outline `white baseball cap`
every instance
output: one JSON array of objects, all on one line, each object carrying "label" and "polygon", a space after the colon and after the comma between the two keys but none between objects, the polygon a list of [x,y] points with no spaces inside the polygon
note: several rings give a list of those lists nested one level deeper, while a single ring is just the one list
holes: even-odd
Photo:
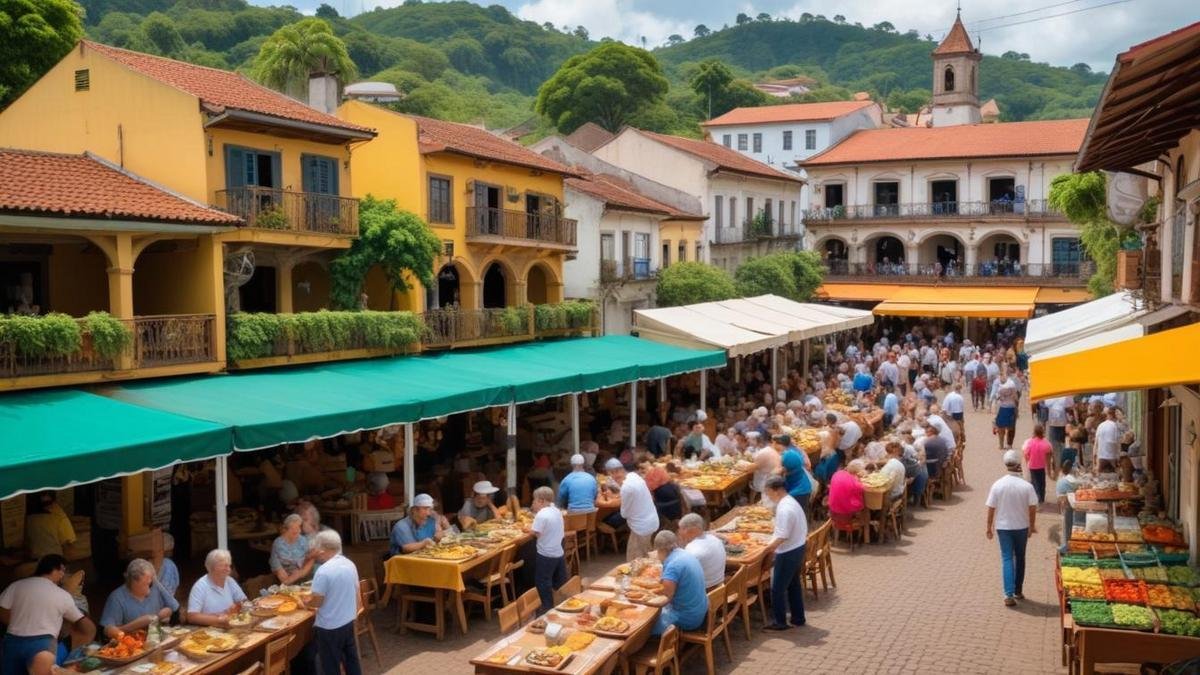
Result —
[{"label": "white baseball cap", "polygon": [[413,507],[425,507],[432,508],[434,505],[434,500],[430,495],[423,493],[416,496],[413,501]]},{"label": "white baseball cap", "polygon": [[1021,454],[1015,450],[1008,450],[1003,455],[1003,461],[1006,466],[1011,467],[1020,467],[1022,463]]},{"label": "white baseball cap", "polygon": [[620,460],[614,457],[607,460],[605,464],[605,471],[611,471],[616,470],[624,468]]},{"label": "white baseball cap", "polygon": [[585,459],[582,454],[576,453],[571,456],[570,461],[570,465],[579,465],[581,466],[585,464]]},{"label": "white baseball cap", "polygon": [[499,491],[499,487],[494,486],[490,481],[484,480],[483,481],[479,481],[474,484],[473,489],[474,493],[477,494],[491,495]]}]

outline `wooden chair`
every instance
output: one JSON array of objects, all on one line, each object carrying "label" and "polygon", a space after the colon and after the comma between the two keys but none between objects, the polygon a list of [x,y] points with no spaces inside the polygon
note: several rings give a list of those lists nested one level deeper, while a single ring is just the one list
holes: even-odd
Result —
[{"label": "wooden chair", "polygon": [[499,627],[502,634],[509,634],[521,625],[520,609],[518,603],[508,603],[499,609],[498,614]]},{"label": "wooden chair", "polygon": [[885,503],[886,512],[883,519],[884,525],[884,529],[881,533],[881,537],[885,538],[888,532],[892,533],[896,541],[900,540],[905,530],[905,525],[904,518],[907,502],[908,492],[907,485],[899,497],[892,499]]},{"label": "wooden chair", "polygon": [[[708,612],[705,622],[700,630],[682,632],[680,637],[682,644],[693,644],[697,646],[696,651],[703,651],[708,675],[715,675],[715,664],[714,643],[724,635],[727,653],[732,662],[731,646],[725,629],[726,625],[724,617],[726,606],[726,585],[721,584],[708,591]],[[682,659],[686,660],[689,654],[684,654]]]},{"label": "wooden chair", "polygon": [[568,575],[578,575],[581,570],[581,563],[579,549],[579,539],[578,532],[569,532],[564,535],[563,544],[564,560]]},{"label": "wooden chair", "polygon": [[621,672],[627,675],[632,672],[631,661],[649,642],[656,621],[648,621],[634,633],[628,635],[622,643],[618,653],[618,662]]},{"label": "wooden chair", "polygon": [[754,583],[759,600],[760,613],[764,624],[769,623],[767,612],[767,602],[770,597],[771,578],[773,571],[773,567],[774,553],[769,553],[762,558],[761,567],[757,574],[757,580],[752,579],[751,582]]},{"label": "wooden chair", "polygon": [[395,523],[403,518],[403,513],[396,510],[389,511],[357,513],[355,517],[359,524],[358,542],[386,541],[390,539],[391,530]]},{"label": "wooden chair", "polygon": [[570,578],[554,592],[555,603],[557,604],[573,596],[582,592],[582,581],[580,575],[575,575]]},{"label": "wooden chair", "polygon": [[955,477],[952,460],[946,460],[942,465],[937,477],[930,483],[936,483],[935,489],[941,499],[945,500],[949,500],[953,492],[955,485]]},{"label": "wooden chair", "polygon": [[541,601],[536,588],[528,590],[518,598],[517,604],[519,608],[519,612],[521,624],[524,624],[532,620],[536,616],[541,605]]},{"label": "wooden chair", "polygon": [[861,533],[865,541],[869,534],[869,529],[870,525],[869,520],[865,520],[859,517],[855,514],[848,516],[831,513],[830,521],[832,524],[833,542],[837,543],[840,539],[841,534],[846,534],[849,542],[851,552],[855,549],[854,533]]},{"label": "wooden chair", "polygon": [[288,647],[296,636],[293,634],[273,640],[267,644],[265,655],[265,664],[264,669],[265,675],[285,675],[290,672],[290,660],[288,656]]},{"label": "wooden chair", "polygon": [[579,574],[581,565],[580,558],[580,549],[586,546],[586,542],[589,514],[585,513],[576,513],[564,515],[564,551],[569,575]]},{"label": "wooden chair", "polygon": [[597,521],[596,528],[598,542],[597,547],[598,551],[603,549],[602,545],[607,540],[611,545],[614,553],[621,553],[621,538],[628,533],[627,527],[615,528],[608,524],[602,521]]},{"label": "wooden chair", "polygon": [[482,591],[469,590],[462,592],[463,601],[481,604],[487,621],[491,620],[495,597],[494,592],[499,588],[499,596],[504,606],[509,603],[509,595],[510,577],[507,572],[512,559],[515,555],[517,549],[513,544],[505,547],[490,561],[487,573],[477,581],[484,587]]},{"label": "wooden chair", "polygon": [[598,554],[597,547],[598,542],[597,531],[597,511],[595,510],[586,513],[586,524],[583,533],[583,543],[582,548],[584,552],[585,559],[590,561],[593,555]]},{"label": "wooden chair", "polygon": [[657,645],[647,644],[629,659],[634,675],[641,675],[653,671],[654,675],[661,675],[667,667],[673,675],[681,675],[679,656],[679,629],[672,625],[662,634]]},{"label": "wooden chair", "polygon": [[965,476],[964,461],[965,441],[961,441],[953,456],[953,462],[954,474],[956,482],[961,485],[966,485]]},{"label": "wooden chair", "polygon": [[742,565],[725,581],[726,591],[726,604],[724,621],[725,625],[725,638],[729,640],[729,632],[734,621],[740,617],[743,621],[744,629],[747,640],[751,640],[748,597],[751,577],[757,574],[756,565]]},{"label": "wooden chair", "polygon": [[[404,634],[410,629],[434,634],[438,640],[442,640],[445,634],[446,622],[445,617],[447,606],[445,592],[441,589],[432,589],[410,586],[402,586],[399,595],[399,603],[397,613],[397,627],[400,633]],[[433,624],[418,622],[411,615],[417,604],[429,604],[433,606],[435,617]]]},{"label": "wooden chair", "polygon": [[806,542],[805,557],[801,571],[803,581],[807,581],[815,598],[819,598],[817,587],[817,580],[821,573],[822,556],[821,545],[821,539],[824,535],[827,523],[809,533]]},{"label": "wooden chair", "polygon": [[356,646],[360,655],[363,653],[360,637],[366,634],[370,639],[377,664],[380,670],[383,670],[380,651],[373,623],[372,614],[377,607],[379,594],[377,582],[373,579],[364,578],[360,580],[360,601],[361,606],[355,620],[355,638]]}]

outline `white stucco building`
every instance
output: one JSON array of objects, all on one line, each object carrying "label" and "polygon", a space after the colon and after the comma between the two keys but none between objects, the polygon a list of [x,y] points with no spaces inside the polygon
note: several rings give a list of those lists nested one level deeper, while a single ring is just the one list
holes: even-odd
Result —
[{"label": "white stucco building", "polygon": [[869,100],[774,105],[734,109],[701,125],[710,140],[770,166],[786,169],[795,170],[797,163],[837,143],[855,130],[882,126],[882,112],[879,105]]},{"label": "white stucco building", "polygon": [[600,159],[700,199],[706,218],[703,241],[697,242],[694,251],[680,250],[673,260],[664,260],[664,264],[679,260],[697,260],[718,265],[732,272],[745,259],[775,251],[798,249],[802,235],[800,194],[803,181],[796,175],[751,159],[731,149],[709,142],[664,135],[627,127],[614,138],[592,152]]}]

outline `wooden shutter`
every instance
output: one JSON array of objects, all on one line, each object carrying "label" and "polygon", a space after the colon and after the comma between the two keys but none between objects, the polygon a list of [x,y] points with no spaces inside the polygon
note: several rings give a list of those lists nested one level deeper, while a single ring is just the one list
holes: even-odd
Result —
[{"label": "wooden shutter", "polygon": [[246,179],[247,153],[240,148],[225,146],[226,154],[226,189],[233,189],[243,187],[249,182]]}]

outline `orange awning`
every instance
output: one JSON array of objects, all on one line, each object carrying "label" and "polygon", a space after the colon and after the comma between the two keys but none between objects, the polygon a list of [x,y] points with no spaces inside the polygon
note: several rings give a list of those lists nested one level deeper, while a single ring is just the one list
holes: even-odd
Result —
[{"label": "orange awning", "polygon": [[823,300],[842,301],[877,302],[887,299],[901,287],[893,284],[853,283],[826,283],[817,288],[816,297]]},{"label": "orange awning", "polygon": [[1076,304],[1086,302],[1092,300],[1093,296],[1088,290],[1080,288],[1042,287],[1041,286],[1034,301],[1038,304]]},{"label": "orange awning", "polygon": [[874,308],[874,313],[878,315],[944,317],[999,318],[1028,318],[1032,316],[1036,297],[1039,289],[1035,287],[929,286],[910,286],[901,288]]},{"label": "orange awning", "polygon": [[1030,397],[1035,400],[1075,394],[1134,390],[1175,385],[1200,383],[1200,361],[1193,358],[1171,358],[1166,355],[1190,355],[1200,343],[1200,322],[1183,327],[1060,356],[1032,360],[1030,366]]}]

